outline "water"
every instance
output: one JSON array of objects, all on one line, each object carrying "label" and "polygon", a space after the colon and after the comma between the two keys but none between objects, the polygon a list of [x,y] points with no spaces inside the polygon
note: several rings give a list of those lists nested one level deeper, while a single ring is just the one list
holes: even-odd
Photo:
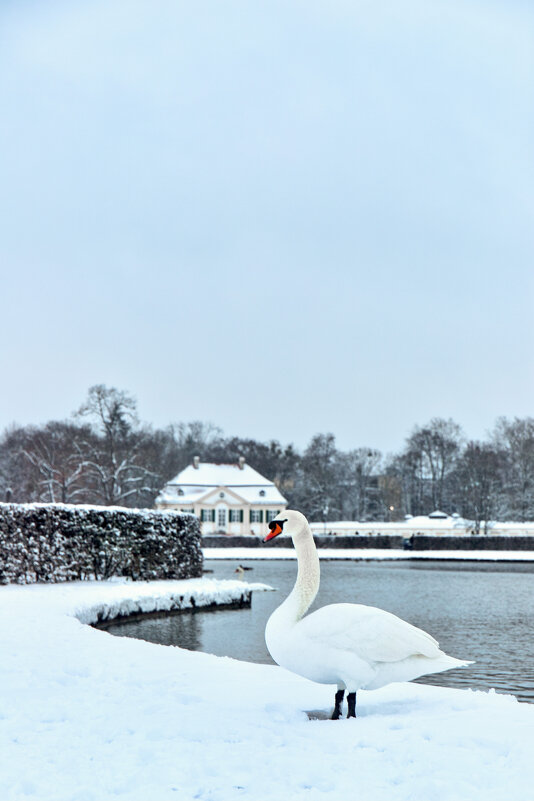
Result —
[{"label": "water", "polygon": [[[321,586],[318,597],[312,608],[338,602],[355,602],[376,606],[396,614],[433,635],[447,653],[457,657],[477,661],[474,665],[418,679],[422,683],[452,687],[482,689],[494,688],[498,691],[512,693],[520,700],[534,704],[534,564],[433,562],[386,562],[322,561],[321,566]],[[251,609],[191,613],[115,624],[108,629],[110,633],[232,657],[246,661],[272,663],[264,642],[264,628],[269,615],[291,590],[296,574],[296,561],[264,560],[240,563],[253,569],[245,573],[245,580],[262,582],[277,588],[276,592],[254,592]],[[236,561],[207,560],[204,568],[212,570],[214,578],[235,578]]]}]

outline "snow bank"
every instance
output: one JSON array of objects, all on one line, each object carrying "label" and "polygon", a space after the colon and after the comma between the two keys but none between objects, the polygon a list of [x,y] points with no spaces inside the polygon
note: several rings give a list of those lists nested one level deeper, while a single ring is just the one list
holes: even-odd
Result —
[{"label": "snow bank", "polygon": [[[430,515],[408,516],[403,520],[394,522],[378,521],[361,522],[355,521],[311,522],[310,527],[314,535],[320,535],[327,531],[339,534],[379,535],[400,535],[405,536],[419,533],[437,536],[451,534],[468,537],[472,536],[471,532],[475,529],[475,521],[462,518],[456,514],[450,515],[440,512],[435,512]],[[496,521],[488,521],[487,530],[493,535],[505,536],[526,535],[534,535],[534,522]],[[482,532],[486,527],[485,521],[481,521],[480,526]]]},{"label": "snow bank", "polygon": [[[440,560],[470,560],[493,561],[534,561],[534,551],[504,551],[438,550],[421,551],[392,549],[335,549],[321,548],[317,550],[320,560],[396,560],[400,559],[409,560],[419,559]],[[204,559],[235,559],[239,560],[266,559],[296,559],[296,551],[292,548],[280,548],[272,549],[267,548],[203,548]]]},{"label": "snow bank", "polygon": [[219,582],[207,578],[188,581],[141,583],[108,582],[0,587],[1,692],[0,723],[0,798],[4,801],[109,801],[114,798],[129,801],[238,801],[318,801],[323,798],[368,801],[505,801],[531,801],[533,793],[534,706],[518,703],[512,696],[399,683],[378,691],[359,694],[357,720],[328,721],[334,689],[306,681],[274,666],[256,665],[110,635],[80,622],[139,606],[148,611],[185,598],[225,600],[254,586],[239,581]]}]

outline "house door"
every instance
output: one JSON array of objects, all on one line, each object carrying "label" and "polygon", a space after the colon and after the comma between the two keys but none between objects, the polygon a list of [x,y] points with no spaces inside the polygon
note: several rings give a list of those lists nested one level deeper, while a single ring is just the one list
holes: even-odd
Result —
[{"label": "house door", "polygon": [[221,508],[219,509],[218,510],[218,528],[220,529],[224,529],[226,528],[227,520],[227,510],[222,508]]}]

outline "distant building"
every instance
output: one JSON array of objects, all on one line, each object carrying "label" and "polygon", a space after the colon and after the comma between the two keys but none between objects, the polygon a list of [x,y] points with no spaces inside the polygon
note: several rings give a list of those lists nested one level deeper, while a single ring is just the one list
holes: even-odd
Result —
[{"label": "distant building", "polygon": [[448,515],[441,511],[437,510],[426,516],[413,517],[407,514],[404,520],[395,522],[375,521],[361,522],[355,521],[319,522],[310,524],[313,534],[321,534],[325,533],[370,535],[383,534],[409,536],[413,534],[443,535],[450,534],[463,534],[468,532],[472,526],[469,522],[461,518],[458,514]]},{"label": "distant building", "polygon": [[243,456],[237,464],[202,463],[196,456],[192,464],[183,470],[162,489],[155,502],[156,508],[162,510],[174,509],[195,514],[200,518],[202,534],[221,532],[231,535],[251,534],[258,536],[265,532],[265,524],[275,518],[279,512],[286,508],[287,502],[274,484],[245,463]]},{"label": "distant building", "polygon": [[[352,521],[312,522],[310,526],[313,534],[318,535],[328,534],[347,535],[399,535],[405,537],[419,534],[440,536],[449,535],[469,535],[474,533],[474,522],[461,518],[459,514],[448,515],[440,510],[436,510],[430,514],[417,516],[406,515],[404,520],[395,522],[375,521],[360,522]],[[534,522],[523,523],[490,521],[488,525],[488,533],[499,535],[534,535]]]}]

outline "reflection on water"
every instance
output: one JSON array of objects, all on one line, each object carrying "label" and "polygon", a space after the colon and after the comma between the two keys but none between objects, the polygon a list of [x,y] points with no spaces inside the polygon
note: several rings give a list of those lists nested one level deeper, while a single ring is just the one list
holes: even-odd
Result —
[{"label": "reflection on water", "polygon": [[105,624],[105,630],[112,634],[140,639],[155,643],[167,645],[179,645],[189,650],[202,651],[210,650],[203,647],[203,631],[204,623],[203,618],[210,612],[198,613],[189,612],[181,614],[170,614],[160,617],[141,618],[137,621],[123,622],[109,625]]},{"label": "reflection on water", "polygon": [[[442,648],[453,656],[477,661],[473,666],[421,678],[420,683],[479,689],[494,688],[498,691],[514,693],[520,700],[534,702],[534,565],[442,562],[367,562],[330,561],[321,563],[321,586],[318,597],[312,609],[329,603],[356,602],[383,608],[424,629],[438,639]],[[251,609],[191,613],[117,624],[107,629],[111,633],[257,662],[272,663],[264,642],[264,628],[271,611],[284,599],[292,587],[296,573],[296,561],[264,560],[241,563],[254,569],[247,573],[247,579],[263,582],[277,588],[278,592],[254,593]],[[206,561],[215,578],[235,578],[236,561]]]}]

